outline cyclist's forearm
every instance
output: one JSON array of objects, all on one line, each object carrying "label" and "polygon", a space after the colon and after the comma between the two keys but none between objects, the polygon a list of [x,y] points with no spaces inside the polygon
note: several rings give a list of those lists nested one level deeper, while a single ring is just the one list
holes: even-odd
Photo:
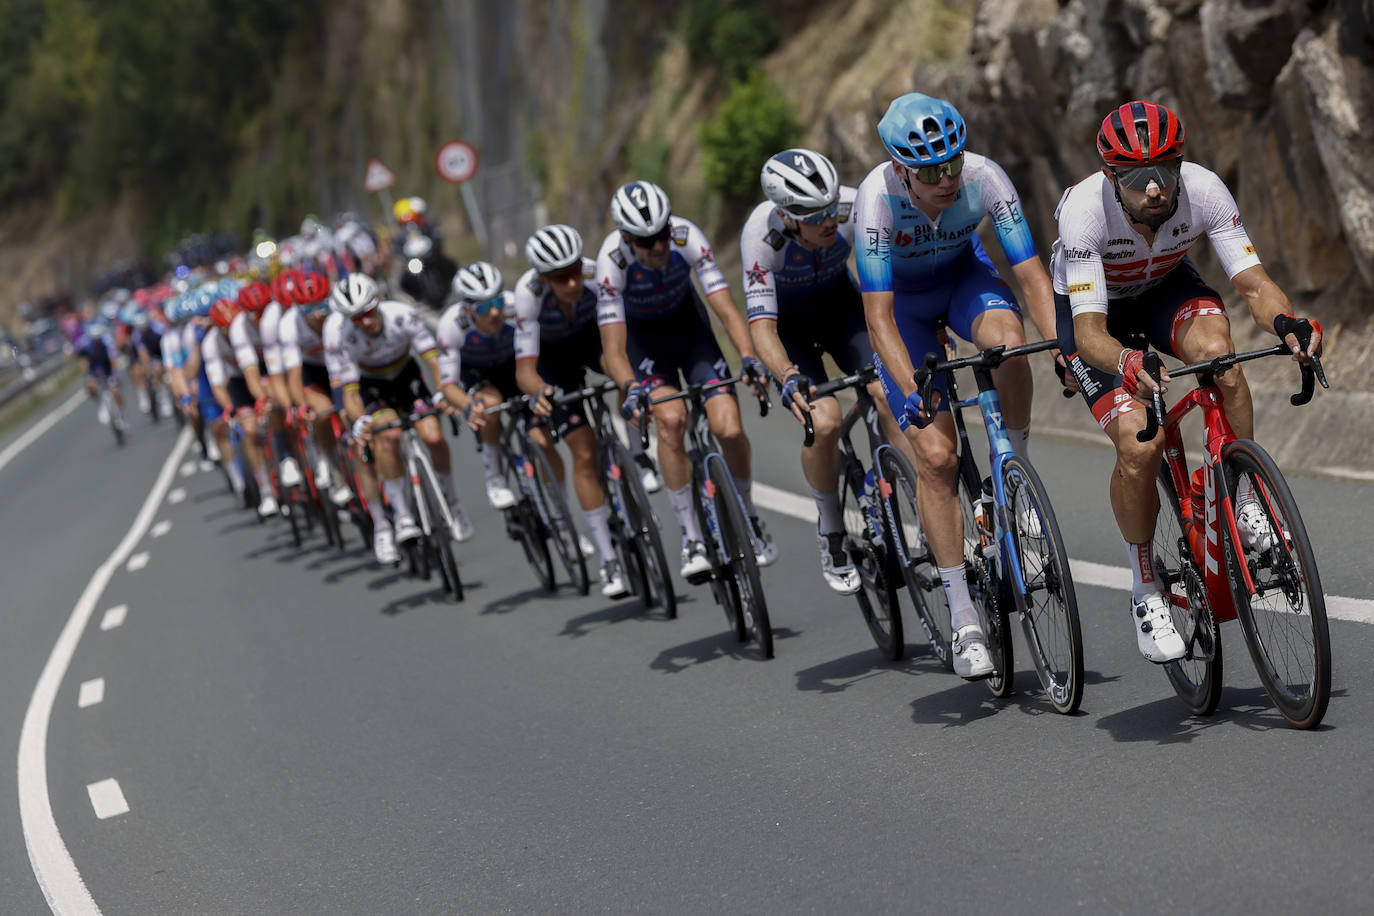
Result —
[{"label": "cyclist's forearm", "polygon": [[357,385],[344,386],[343,393],[343,399],[345,408],[351,420],[355,420],[365,415],[366,411],[358,389]]},{"label": "cyclist's forearm", "polygon": [[303,379],[303,370],[298,366],[287,370],[286,377],[286,386],[291,403],[303,407],[307,405]]},{"label": "cyclist's forearm", "polygon": [[623,393],[626,384],[634,380],[634,374],[626,350],[626,329],[623,323],[604,325],[601,330],[603,346],[603,360],[605,371],[620,387]]},{"label": "cyclist's forearm", "polygon": [[746,319],[735,306],[730,290],[726,288],[717,291],[708,296],[708,301],[725,328],[733,344],[742,357],[753,357],[755,354]]},{"label": "cyclist's forearm", "polygon": [[749,332],[757,354],[774,378],[780,382],[799,372],[790,359],[777,333],[777,321],[763,317],[749,324]]},{"label": "cyclist's forearm", "polygon": [[549,386],[537,370],[537,359],[528,357],[516,360],[516,377],[517,387],[526,394],[539,394]]},{"label": "cyclist's forearm", "polygon": [[[910,394],[916,387],[913,378],[915,371],[912,355],[908,352],[897,328],[893,311],[894,295],[890,292],[865,292],[862,296],[871,343],[888,372],[904,394]],[[916,354],[923,359],[925,354]]]},{"label": "cyclist's forearm", "polygon": [[226,386],[222,386],[212,385],[212,392],[216,401],[225,413],[227,417],[231,417],[234,410],[234,406]]},{"label": "cyclist's forearm", "polygon": [[1129,349],[1107,331],[1106,315],[1102,313],[1088,313],[1074,317],[1074,337],[1079,357],[1089,364],[1102,371],[1114,375],[1119,374],[1119,363],[1123,349]]},{"label": "cyclist's forearm", "polygon": [[245,383],[251,395],[257,400],[261,400],[265,397],[267,392],[262,383],[262,380],[255,366],[250,366],[242,369]]},{"label": "cyclist's forearm", "polygon": [[447,402],[455,406],[458,410],[463,411],[467,409],[472,400],[464,390],[456,382],[446,382],[441,386],[441,390]]},{"label": "cyclist's forearm", "polygon": [[1043,339],[1052,339],[1056,337],[1056,319],[1052,285],[1046,271],[1037,256],[1011,268],[1026,298],[1026,311]]}]

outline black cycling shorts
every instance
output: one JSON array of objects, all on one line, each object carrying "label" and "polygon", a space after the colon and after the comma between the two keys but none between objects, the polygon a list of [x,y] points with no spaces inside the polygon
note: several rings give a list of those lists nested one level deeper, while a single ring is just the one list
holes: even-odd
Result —
[{"label": "black cycling shorts", "polygon": [[817,293],[807,301],[780,314],[777,320],[777,333],[790,361],[796,364],[798,370],[816,385],[828,380],[822,357],[828,353],[844,375],[855,373],[872,359],[872,354],[861,297],[846,275],[840,281]]},{"label": "black cycling shorts", "polygon": [[[602,372],[600,330],[593,321],[567,339],[553,343],[541,343],[541,352],[538,359],[539,374],[549,384],[565,392],[571,392],[584,386],[586,371]],[[549,420],[560,437],[588,424],[584,404],[556,406]]]},{"label": "black cycling shorts", "polygon": [[[682,389],[684,377],[687,384],[705,384],[731,377],[730,372],[699,299],[693,308],[685,306],[666,316],[654,319],[632,319],[626,323],[627,353],[638,383],[652,391],[667,384]],[[732,387],[721,387],[706,393],[705,399],[721,394],[734,394]]]},{"label": "black cycling shorts", "polygon": [[367,413],[371,415],[388,408],[408,415],[415,407],[430,404],[432,395],[424,379],[418,362],[412,357],[394,378],[360,376],[359,393]]}]

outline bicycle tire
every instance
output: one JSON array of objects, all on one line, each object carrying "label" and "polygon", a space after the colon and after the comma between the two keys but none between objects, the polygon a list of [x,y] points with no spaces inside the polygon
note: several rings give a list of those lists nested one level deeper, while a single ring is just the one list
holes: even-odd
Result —
[{"label": "bicycle tire", "polygon": [[864,474],[857,462],[850,462],[840,475],[843,485],[839,494],[848,555],[860,579],[860,588],[855,597],[869,631],[882,655],[891,662],[903,658],[905,646],[902,618],[895,587],[889,580],[886,542],[879,525],[876,532],[872,523],[876,516],[876,507],[870,502],[866,506],[863,498]]},{"label": "bicycle tire", "polygon": [[[1331,649],[1324,598],[1314,554],[1296,502],[1278,466],[1263,448],[1252,440],[1242,439],[1229,443],[1222,451],[1221,462],[1228,494],[1234,499],[1241,475],[1249,475],[1263,510],[1274,546],[1259,556],[1233,541],[1225,513],[1222,519],[1223,540],[1237,612],[1249,652],[1262,684],[1281,715],[1296,729],[1312,729],[1321,723],[1329,702],[1331,687]],[[1242,563],[1255,583],[1256,593],[1252,596],[1246,587]]]},{"label": "bicycle tire", "polygon": [[645,610],[661,602],[666,619],[675,619],[677,615],[677,598],[667,557],[649,498],[643,487],[636,465],[626,449],[617,441],[611,445],[612,468],[617,469],[611,476],[610,486],[616,488],[618,498],[630,535],[629,539],[641,572],[640,579],[644,589],[643,599]]},{"label": "bicycle tire", "polygon": [[590,581],[581,549],[577,532],[567,505],[566,494],[562,483],[557,479],[543,450],[531,441],[527,441],[527,458],[533,465],[535,472],[533,478],[539,488],[549,523],[549,535],[573,585],[580,595],[588,595],[590,587]]},{"label": "bicycle tire", "polygon": [[[1030,461],[1014,455],[1004,461],[1001,471],[1005,498],[1004,523],[1013,534],[1017,562],[1028,591],[1021,595],[1012,588],[1014,601],[1034,667],[1047,696],[1057,712],[1071,715],[1080,706],[1084,689],[1083,641],[1076,597],[1067,553],[1046,489]],[[1031,599],[1040,593],[1049,599],[1042,606]],[[1036,529],[1022,523],[1034,517]],[[1006,575],[1007,586],[1011,588],[1015,579]],[[1024,495],[1026,512],[1017,503]]]},{"label": "bicycle tire", "polygon": [[897,448],[888,447],[879,451],[879,493],[874,495],[883,500],[882,520],[910,600],[935,657],[946,671],[953,671],[952,636],[949,613],[938,571],[924,538],[915,497],[917,476],[909,460]]},{"label": "bicycle tire", "polygon": [[1010,588],[1006,588],[994,569],[992,561],[984,555],[975,519],[975,508],[981,500],[982,488],[973,459],[966,452],[960,455],[959,498],[963,523],[964,561],[970,597],[983,624],[988,652],[995,671],[984,680],[993,697],[1004,698],[1012,693],[1014,685],[1014,661],[1008,609]]},{"label": "bicycle tire", "polygon": [[737,589],[739,616],[746,632],[755,641],[764,659],[774,658],[773,633],[754,551],[754,544],[749,522],[745,515],[731,475],[722,458],[714,455],[707,458],[707,470],[714,494],[712,498],[717,510],[716,517],[721,526],[726,568]]},{"label": "bicycle tire", "polygon": [[452,531],[443,518],[442,496],[432,488],[427,475],[421,475],[422,482],[419,488],[427,505],[427,512],[432,530],[424,537],[428,554],[427,565],[430,558],[435,561],[444,590],[451,594],[455,602],[461,602],[464,596],[463,587],[452,548]]},{"label": "bicycle tire", "polygon": [[556,588],[552,559],[542,525],[528,496],[522,494],[516,505],[506,510],[506,523],[508,536],[519,542],[526,559],[533,570],[538,582],[545,592],[553,592]]},{"label": "bicycle tire", "polygon": [[1160,505],[1153,540],[1153,562],[1156,578],[1170,603],[1174,628],[1185,640],[1185,658],[1163,664],[1164,672],[1180,699],[1193,715],[1206,716],[1213,714],[1220,703],[1224,669],[1220,627],[1210,607],[1204,580],[1190,548],[1188,533],[1192,520],[1184,518],[1169,466],[1164,464],[1157,479]]},{"label": "bicycle tire", "polygon": [[299,517],[300,513],[296,511],[297,506],[294,496],[289,499],[284,495],[279,512],[286,517],[291,529],[293,545],[297,548],[302,547],[303,540]]}]

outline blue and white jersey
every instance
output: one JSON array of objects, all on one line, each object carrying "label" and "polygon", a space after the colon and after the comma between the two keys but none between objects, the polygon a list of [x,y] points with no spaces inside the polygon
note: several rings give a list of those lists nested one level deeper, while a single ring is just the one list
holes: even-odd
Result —
[{"label": "blue and white jersey", "polygon": [[1019,198],[1008,176],[995,162],[981,155],[966,152],[954,203],[933,221],[912,204],[890,161],[875,167],[859,186],[855,204],[855,244],[860,286],[862,292],[890,291],[897,294],[926,292],[956,279],[973,256],[973,238],[984,217],[991,217],[997,236],[1012,267],[1037,256]]},{"label": "blue and white jersey", "polygon": [[516,355],[516,326],[511,320],[504,322],[497,334],[487,335],[460,320],[466,304],[458,303],[449,307],[440,318],[436,331],[439,349],[440,384],[462,384],[463,368],[487,371],[509,365],[513,368]]},{"label": "blue and white jersey", "polygon": [[667,265],[661,271],[646,267],[637,260],[633,246],[625,242],[619,230],[613,231],[604,240],[596,261],[596,283],[599,300],[598,326],[623,323],[628,319],[651,320],[666,317],[695,302],[691,281],[694,272],[706,297],[729,286],[716,262],[711,245],[698,226],[682,217],[672,216],[670,220],[670,253]]},{"label": "blue and white jersey", "polygon": [[807,303],[816,291],[849,276],[847,262],[853,248],[854,224],[851,217],[857,191],[853,187],[841,185],[838,204],[836,241],[828,247],[812,250],[805,247],[788,231],[777,206],[767,201],[758,205],[747,220],[741,233],[740,245],[747,315],[750,322],[764,318],[776,319],[790,307]]},{"label": "blue and white jersey", "polygon": [[535,269],[531,269],[521,276],[515,285],[514,314],[516,324],[515,353],[517,359],[539,357],[541,342],[558,343],[571,338],[589,326],[596,327],[598,303],[595,282],[596,264],[593,260],[583,257],[583,292],[569,315],[559,304],[552,288]]}]

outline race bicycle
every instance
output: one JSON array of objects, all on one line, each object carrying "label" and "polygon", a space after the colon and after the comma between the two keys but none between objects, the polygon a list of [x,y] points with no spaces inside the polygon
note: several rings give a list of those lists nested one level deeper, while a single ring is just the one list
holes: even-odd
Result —
[{"label": "race bicycle", "polygon": [[[1285,720],[1298,729],[1314,729],[1322,720],[1330,700],[1332,663],[1326,609],[1315,556],[1294,497],[1275,461],[1253,440],[1238,438],[1228,423],[1214,378],[1239,363],[1272,356],[1292,356],[1286,343],[1221,357],[1168,370],[1169,378],[1197,375],[1198,387],[1166,411],[1158,391],[1154,392],[1145,430],[1138,432],[1139,441],[1150,441],[1162,427],[1165,437],[1164,460],[1157,481],[1160,503],[1154,540],[1156,572],[1170,602],[1175,629],[1185,640],[1186,656],[1163,667],[1180,700],[1196,715],[1213,714],[1220,701],[1223,665],[1220,623],[1237,618],[1263,688]],[[1190,475],[1178,424],[1195,409],[1202,409],[1205,434],[1203,465]],[[1237,519],[1237,496],[1243,484],[1254,493],[1264,520],[1252,543],[1242,538]],[[1317,380],[1328,387],[1319,357],[1301,366],[1301,390],[1289,398],[1294,407],[1310,402]],[[1145,370],[1158,380],[1162,363],[1157,353],[1147,353]],[[1310,329],[1297,334],[1304,350],[1310,342]]]}]

